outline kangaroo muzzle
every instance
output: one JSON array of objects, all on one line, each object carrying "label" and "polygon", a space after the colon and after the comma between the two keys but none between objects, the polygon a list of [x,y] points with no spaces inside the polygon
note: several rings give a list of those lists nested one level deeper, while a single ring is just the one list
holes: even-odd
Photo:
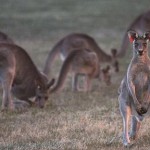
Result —
[{"label": "kangaroo muzzle", "polygon": [[143,49],[139,49],[138,52],[138,53],[140,56],[143,55],[144,50]]}]

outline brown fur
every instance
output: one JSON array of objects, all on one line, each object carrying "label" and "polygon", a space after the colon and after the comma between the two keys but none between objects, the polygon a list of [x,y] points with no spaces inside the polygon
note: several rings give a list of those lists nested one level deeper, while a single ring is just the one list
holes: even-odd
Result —
[{"label": "brown fur", "polygon": [[7,43],[14,44],[14,42],[9,36],[2,32],[0,32],[0,43]]},{"label": "brown fur", "polygon": [[110,84],[110,76],[108,72],[109,72],[109,68],[100,71],[100,67],[98,58],[95,52],[92,51],[87,49],[77,49],[75,50],[70,52],[70,53],[65,60],[61,69],[57,83],[51,91],[52,92],[58,91],[62,88],[67,75],[70,70],[72,71],[73,75],[72,83],[72,87],[74,91],[78,91],[80,90],[78,86],[78,79],[79,75],[85,75],[85,82],[84,91],[89,91],[91,88],[91,80],[96,77],[100,77],[100,73],[104,75],[105,77],[104,79],[107,84]]},{"label": "brown fur", "polygon": [[39,107],[43,107],[46,99],[48,98],[48,91],[49,87],[53,84],[52,80],[49,84],[47,77],[37,69],[33,62],[25,50],[20,47],[16,45],[8,44],[3,44],[5,43],[1,44],[0,45],[0,79],[3,89],[3,91],[2,110],[7,109],[7,108],[14,109],[14,103],[13,105],[12,95],[18,99],[21,100],[29,102],[30,101],[29,99],[33,97],[35,97],[36,101],[39,105]]},{"label": "brown fur", "polygon": [[[123,119],[124,130],[123,131],[123,144],[128,147],[130,143],[130,139],[136,139],[135,138],[137,137],[141,122],[146,114],[147,114],[147,111],[150,111],[149,107],[150,103],[150,59],[148,55],[148,42],[150,39],[150,32],[145,33],[143,36],[139,36],[135,31],[132,31],[128,32],[130,40],[133,41],[133,56],[128,68],[127,73],[121,83],[119,90],[119,99],[120,109]],[[130,116],[132,116],[131,130],[129,139],[128,131],[130,130],[128,129]]]},{"label": "brown fur", "polygon": [[65,60],[66,58],[70,53],[72,51],[76,49],[81,49],[79,50],[88,49],[92,50],[97,54],[99,61],[100,64],[104,62],[108,62],[109,63],[114,67],[116,72],[119,71],[118,61],[116,59],[116,55],[117,53],[115,49],[112,50],[112,55],[109,55],[104,52],[97,44],[95,40],[91,37],[85,34],[79,33],[74,33],[65,37],[58,42],[53,48],[50,52],[47,59],[45,65],[44,70],[43,72],[48,75],[51,70],[51,67],[54,60],[57,55],[60,54],[63,58],[61,59]]},{"label": "brown fur", "polygon": [[120,50],[118,52],[117,56],[120,57],[124,57],[126,53],[127,49],[129,45],[129,43],[127,31],[130,30],[135,30],[139,32],[140,33],[142,33],[146,31],[150,31],[150,11],[146,11],[148,12],[145,12],[141,14],[133,20],[133,21],[129,26],[127,29],[123,38]]}]

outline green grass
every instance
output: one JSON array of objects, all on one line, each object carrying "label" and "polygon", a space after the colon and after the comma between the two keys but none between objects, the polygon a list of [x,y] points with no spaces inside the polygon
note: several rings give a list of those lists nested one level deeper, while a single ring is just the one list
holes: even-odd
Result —
[{"label": "green grass", "polygon": [[[64,150],[118,150],[123,149],[122,142],[120,138],[114,140],[111,145],[108,144],[110,140],[121,135],[122,133],[122,119],[119,111],[117,90],[125,72],[130,59],[126,57],[120,60],[120,73],[112,77],[112,85],[108,87],[103,83],[97,83],[97,81],[93,81],[93,92],[87,93],[73,93],[71,90],[71,79],[68,75],[65,88],[61,93],[51,95],[45,109],[32,108],[24,112],[20,113],[0,112],[0,150]],[[106,52],[110,53],[110,49],[114,47],[118,49],[120,48],[122,38],[127,27],[134,18],[141,13],[149,9],[150,1],[148,0],[143,1],[139,0],[134,1],[128,0],[125,1],[117,0],[112,1],[108,0],[39,0],[28,0],[24,1],[18,0],[0,0],[0,30],[11,36],[17,44],[25,48],[33,59],[36,65],[42,70],[48,53],[58,40],[70,33],[75,32],[81,32],[86,33],[94,37],[97,42]],[[150,124],[150,119],[146,118],[143,122],[139,138],[132,148],[134,150],[145,150],[150,148],[149,139],[150,141],[150,132],[149,128]],[[53,67],[53,75],[58,74],[61,66],[61,62],[58,58]],[[128,51],[130,57],[132,55]]]}]

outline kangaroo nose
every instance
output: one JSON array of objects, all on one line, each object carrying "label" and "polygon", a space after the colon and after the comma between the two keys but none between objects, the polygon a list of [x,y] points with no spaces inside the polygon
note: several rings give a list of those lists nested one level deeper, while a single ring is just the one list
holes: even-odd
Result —
[{"label": "kangaroo nose", "polygon": [[141,52],[144,50],[142,49],[137,50],[140,52]]}]

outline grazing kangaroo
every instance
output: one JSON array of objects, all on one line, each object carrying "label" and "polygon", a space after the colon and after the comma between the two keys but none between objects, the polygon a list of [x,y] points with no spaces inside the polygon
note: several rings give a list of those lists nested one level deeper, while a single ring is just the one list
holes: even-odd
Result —
[{"label": "grazing kangaroo", "polygon": [[[133,44],[133,56],[131,61],[127,70],[127,73],[121,83],[119,90],[119,101],[120,109],[123,119],[123,144],[128,147],[130,143],[130,139],[134,139],[137,137],[141,122],[149,109],[150,101],[150,59],[148,55],[148,43],[150,39],[150,32],[146,32],[143,36],[138,35],[136,32],[132,30],[128,32],[128,35],[130,40]],[[131,125],[131,130],[129,135],[128,136],[129,128],[128,130],[130,116],[132,116]]]},{"label": "grazing kangaroo", "polygon": [[53,48],[50,52],[47,59],[45,65],[44,70],[43,72],[48,75],[50,71],[52,64],[56,56],[56,55],[60,54],[63,61],[64,61],[66,57],[70,54],[70,52],[76,49],[81,49],[79,50],[88,49],[92,50],[97,54],[100,64],[104,62],[107,62],[111,64],[114,68],[117,73],[119,70],[119,64],[116,57],[117,52],[116,49],[113,49],[112,51],[112,55],[109,55],[107,54],[101,49],[93,38],[85,34],[79,33],[74,33],[65,37],[58,42]]},{"label": "grazing kangaroo", "polygon": [[119,50],[117,55],[118,57],[122,57],[125,56],[127,49],[129,44],[128,35],[127,31],[131,29],[140,32],[138,33],[142,33],[146,31],[150,31],[150,11],[146,11],[148,12],[145,12],[141,14],[136,18],[135,18],[131,24],[130,24],[125,33],[123,38],[120,50]]},{"label": "grazing kangaroo", "polygon": [[0,81],[2,85],[3,91],[2,106],[2,110],[10,109],[13,110],[15,109],[14,104],[12,99],[12,95],[18,99],[21,100],[31,103],[30,98],[35,97],[35,102],[39,107],[43,108],[45,102],[48,98],[48,91],[50,87],[54,84],[54,79],[49,82],[46,76],[38,70],[25,50],[20,47],[19,46],[10,44],[3,43],[1,44],[0,45]]},{"label": "grazing kangaroo", "polygon": [[74,91],[81,91],[79,88],[78,83],[78,79],[79,75],[85,75],[85,83],[84,90],[81,90],[84,91],[90,91],[91,89],[91,80],[94,78],[98,78],[102,77],[105,81],[108,86],[111,82],[110,83],[109,67],[106,68],[101,71],[99,61],[96,53],[90,50],[86,49],[80,50],[82,49],[77,49],[73,51],[72,51],[67,57],[64,62],[61,69],[58,80],[56,84],[51,90],[51,92],[53,92],[61,90],[63,86],[64,82],[69,71],[70,69],[73,73],[72,80],[72,87]]},{"label": "grazing kangaroo", "polygon": [[14,42],[9,36],[2,32],[0,32],[0,43],[7,43],[14,44]]}]

